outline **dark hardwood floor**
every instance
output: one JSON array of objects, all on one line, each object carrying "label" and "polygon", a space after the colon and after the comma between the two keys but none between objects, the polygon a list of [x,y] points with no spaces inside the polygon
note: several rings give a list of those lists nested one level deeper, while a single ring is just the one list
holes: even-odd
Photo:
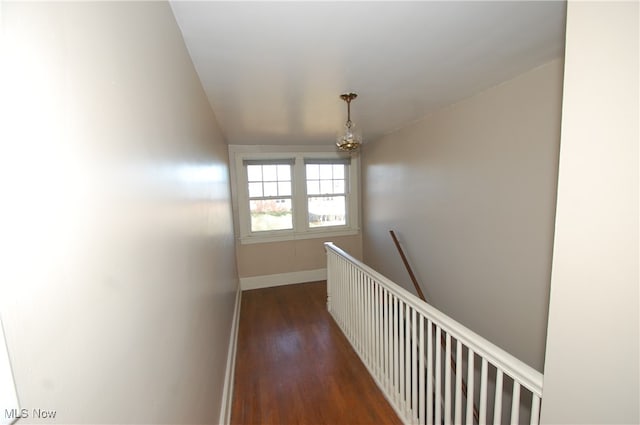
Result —
[{"label": "dark hardwood floor", "polygon": [[243,292],[239,330],[231,420],[233,424],[401,424],[399,419],[326,309],[326,282],[316,282],[247,291]]}]

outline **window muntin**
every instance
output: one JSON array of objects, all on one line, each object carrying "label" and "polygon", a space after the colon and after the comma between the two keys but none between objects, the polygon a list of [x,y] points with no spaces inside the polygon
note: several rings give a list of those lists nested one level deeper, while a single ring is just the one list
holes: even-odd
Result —
[{"label": "window muntin", "polygon": [[251,220],[250,225],[251,232],[260,232],[280,230],[293,230],[292,173],[292,165],[287,163],[261,163],[255,161],[246,163],[249,206]]}]

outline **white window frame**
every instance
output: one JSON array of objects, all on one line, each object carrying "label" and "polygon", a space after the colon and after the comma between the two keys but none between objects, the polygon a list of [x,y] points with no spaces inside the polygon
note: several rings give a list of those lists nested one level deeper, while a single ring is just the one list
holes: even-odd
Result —
[{"label": "white window frame", "polygon": [[[229,145],[232,198],[234,213],[234,222],[241,244],[271,242],[353,235],[359,234],[359,175],[360,165],[358,156],[351,156],[346,177],[348,186],[346,203],[347,215],[347,224],[339,226],[315,227],[309,227],[305,169],[305,159],[345,159],[345,154],[337,152],[332,147],[288,146],[263,146]],[[293,230],[280,230],[252,232],[250,219],[248,185],[244,160],[267,160],[288,159],[296,159],[292,168],[292,192]]]}]

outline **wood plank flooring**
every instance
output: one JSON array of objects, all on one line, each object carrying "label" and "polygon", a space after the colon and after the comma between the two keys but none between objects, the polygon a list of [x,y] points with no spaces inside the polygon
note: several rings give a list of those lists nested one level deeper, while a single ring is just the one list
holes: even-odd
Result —
[{"label": "wood plank flooring", "polygon": [[402,424],[399,419],[326,309],[326,281],[247,291],[243,291],[234,382],[234,391],[231,418],[233,424]]}]

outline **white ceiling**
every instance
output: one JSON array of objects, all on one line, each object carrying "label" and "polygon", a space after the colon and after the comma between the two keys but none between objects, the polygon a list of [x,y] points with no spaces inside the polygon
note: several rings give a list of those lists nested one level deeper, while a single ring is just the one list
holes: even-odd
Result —
[{"label": "white ceiling", "polygon": [[338,98],[342,92],[355,91],[360,96],[352,104],[352,119],[361,129],[366,142],[421,118],[437,108],[453,103],[563,55],[566,2],[562,1],[459,2],[455,1],[400,2],[192,2],[173,1],[171,5],[197,71],[229,144],[332,144],[346,117],[346,104]]}]

